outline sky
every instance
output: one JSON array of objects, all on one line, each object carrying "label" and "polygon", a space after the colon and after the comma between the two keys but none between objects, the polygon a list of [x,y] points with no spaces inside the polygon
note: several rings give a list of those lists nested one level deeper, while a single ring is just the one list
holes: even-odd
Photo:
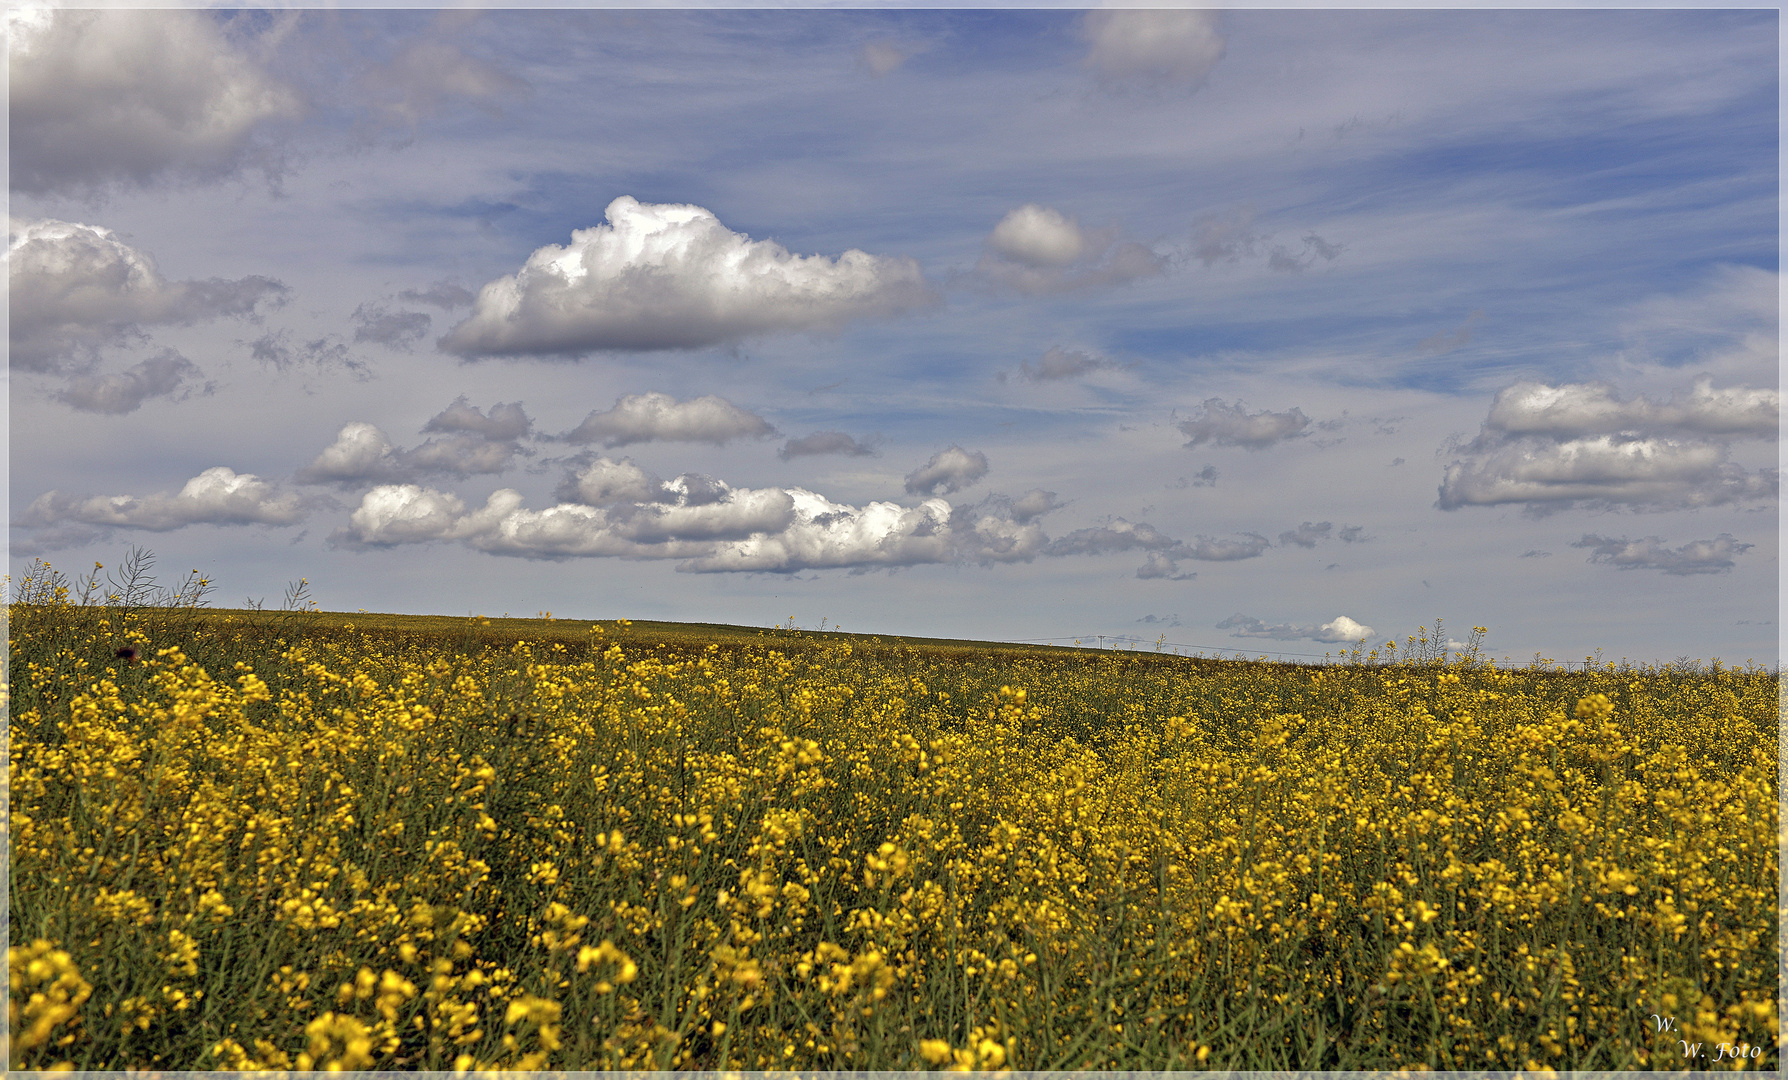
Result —
[{"label": "sky", "polygon": [[166,583],[195,568],[215,582],[214,606],[276,605],[299,578],[325,610],[671,620],[1302,657],[1401,639],[1441,618],[1454,641],[1482,625],[1490,656],[1778,663],[1778,12],[1774,10],[956,10],[56,11],[9,8],[9,567],[15,578],[37,558],[74,574],[147,548]]}]

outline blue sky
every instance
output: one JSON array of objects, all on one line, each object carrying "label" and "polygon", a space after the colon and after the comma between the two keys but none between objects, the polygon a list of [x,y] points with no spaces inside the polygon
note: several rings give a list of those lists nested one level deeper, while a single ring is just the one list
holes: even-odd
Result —
[{"label": "blue sky", "polygon": [[212,574],[224,605],[278,594],[303,576],[327,609],[842,625],[849,630],[1000,639],[1134,637],[1213,649],[1317,655],[1431,625],[1486,626],[1496,656],[1777,659],[1778,14],[1771,10],[1296,11],[325,11],[268,13],[124,10],[11,15],[10,566],[114,564],[131,544]]}]

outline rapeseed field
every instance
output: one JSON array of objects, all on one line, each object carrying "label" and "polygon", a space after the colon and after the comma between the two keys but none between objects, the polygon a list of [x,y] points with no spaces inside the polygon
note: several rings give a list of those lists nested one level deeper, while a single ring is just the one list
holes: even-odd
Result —
[{"label": "rapeseed field", "polygon": [[1776,1068],[1777,684],[1760,668],[1502,669],[1471,654],[1446,660],[1426,641],[1323,667],[1213,661],[1138,653],[955,646],[794,632],[682,632],[548,620],[425,620],[79,603],[41,582],[10,608],[11,1061],[14,1068],[441,1069],[1591,1069]]}]

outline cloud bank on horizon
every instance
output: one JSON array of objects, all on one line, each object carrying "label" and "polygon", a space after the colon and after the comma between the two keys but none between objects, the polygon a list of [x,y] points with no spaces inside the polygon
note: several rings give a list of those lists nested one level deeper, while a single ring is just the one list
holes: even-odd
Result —
[{"label": "cloud bank on horizon", "polygon": [[776,624],[797,604],[891,633],[1018,638],[1130,628],[1164,610],[1201,643],[1349,644],[1441,615],[1493,627],[1491,650],[1776,657],[1760,608],[1778,585],[1779,409],[1775,190],[1773,12],[915,11],[312,13],[22,9],[8,13],[12,130],[9,354],[15,379],[12,557],[98,558],[140,539],[174,547],[218,578],[332,580],[336,606],[415,610],[543,608]]}]

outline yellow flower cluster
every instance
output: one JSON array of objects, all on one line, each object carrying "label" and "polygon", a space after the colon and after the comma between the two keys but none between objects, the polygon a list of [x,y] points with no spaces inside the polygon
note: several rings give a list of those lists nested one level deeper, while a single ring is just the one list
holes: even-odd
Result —
[{"label": "yellow flower cluster", "polygon": [[557,620],[522,641],[388,632],[219,612],[173,624],[147,613],[46,603],[12,606],[12,927],[11,1063],[17,1068],[440,1069],[1466,1069],[1775,1068],[1776,696],[1774,677],[1757,669],[1557,671],[1416,660],[1313,668],[1129,654],[949,647],[798,634],[670,641]]}]

